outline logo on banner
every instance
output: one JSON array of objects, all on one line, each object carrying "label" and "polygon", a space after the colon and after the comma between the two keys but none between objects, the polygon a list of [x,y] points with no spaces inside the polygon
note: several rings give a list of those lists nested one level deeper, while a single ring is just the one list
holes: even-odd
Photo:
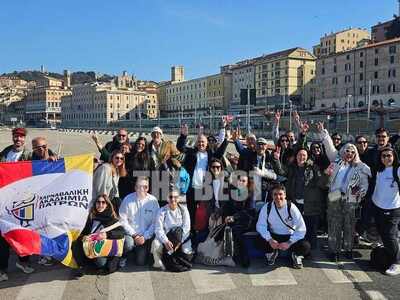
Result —
[{"label": "logo on banner", "polygon": [[6,208],[6,209],[10,215],[11,213],[15,218],[19,220],[21,226],[26,227],[30,226],[29,222],[33,221],[34,219],[34,208],[35,200],[37,199],[37,195],[27,195],[25,199],[21,201],[14,201],[11,209]]}]

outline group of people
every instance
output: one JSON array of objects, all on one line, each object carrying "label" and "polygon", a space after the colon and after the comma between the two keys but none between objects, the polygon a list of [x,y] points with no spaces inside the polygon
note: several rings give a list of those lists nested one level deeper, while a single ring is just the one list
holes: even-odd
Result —
[{"label": "group of people", "polygon": [[[281,134],[279,129],[280,113],[276,112],[273,132],[274,144],[251,133],[241,140],[240,130],[227,131],[225,123],[216,137],[199,132],[193,143],[188,141],[189,127],[183,124],[176,144],[165,138],[160,127],[152,128],[150,142],[144,135],[131,142],[126,129],[120,129],[112,141],[103,146],[95,134],[91,136],[100,153],[100,159],[95,159],[93,182],[93,200],[86,225],[72,249],[75,259],[80,267],[78,274],[82,275],[88,266],[94,266],[102,272],[109,273],[125,267],[132,251],[136,265],[152,263],[154,267],[174,271],[190,270],[193,262],[232,265],[222,258],[229,256],[233,264],[248,267],[250,263],[249,245],[245,241],[247,232],[257,232],[253,247],[264,253],[268,265],[273,265],[280,252],[289,252],[293,267],[302,268],[304,259],[318,248],[317,232],[326,232],[328,236],[328,256],[335,262],[340,261],[342,253],[349,259],[353,258],[354,243],[375,225],[391,264],[384,270],[387,275],[400,275],[400,255],[398,239],[400,216],[399,173],[397,151],[391,143],[395,144],[398,138],[382,128],[376,131],[376,145],[369,148],[367,137],[358,136],[354,143],[342,143],[340,134],[330,136],[322,123],[316,123],[317,139],[311,141],[310,126],[295,113],[298,134],[292,131]],[[0,161],[39,159],[57,160],[57,156],[47,146],[46,138],[35,138],[32,142],[33,153],[28,153],[24,147],[26,132],[22,127],[12,131],[13,144],[0,153]],[[100,239],[124,240],[122,257],[100,257],[91,260],[85,255],[84,242],[86,235],[96,233]],[[0,279],[5,278],[9,253],[7,244],[0,236]],[[16,265],[27,273],[33,271],[27,258],[20,257]],[[233,143],[238,154],[227,152],[228,144]],[[219,249],[210,249],[210,244]],[[210,238],[215,243],[207,243]]]}]

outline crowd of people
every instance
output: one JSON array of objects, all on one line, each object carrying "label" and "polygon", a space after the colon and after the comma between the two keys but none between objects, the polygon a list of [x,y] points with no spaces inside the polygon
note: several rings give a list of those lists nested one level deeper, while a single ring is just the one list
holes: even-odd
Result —
[{"label": "crowd of people", "polygon": [[[316,123],[316,138],[312,139],[309,124],[296,113],[294,117],[298,132],[290,131],[283,134],[279,128],[281,114],[276,112],[273,133],[274,144],[249,132],[242,141],[239,129],[228,130],[225,122],[217,135],[207,136],[200,130],[193,142],[188,141],[189,127],[183,124],[176,144],[166,138],[159,126],[152,129],[150,142],[144,135],[131,142],[127,129],[119,129],[113,140],[103,146],[95,134],[91,136],[100,153],[100,159],[95,159],[93,179],[93,201],[85,227],[73,247],[73,255],[79,266],[77,277],[87,273],[87,268],[96,268],[101,272],[108,274],[126,266],[131,255],[137,265],[151,264],[156,268],[172,271],[190,270],[193,262],[207,264],[249,267],[251,260],[246,233],[256,232],[253,247],[264,255],[268,265],[273,265],[281,252],[288,252],[293,268],[303,268],[303,260],[319,249],[317,234],[327,234],[328,240],[327,256],[336,263],[344,257],[353,260],[354,249],[361,239],[367,242],[369,229],[376,228],[388,262],[383,272],[392,276],[400,274],[400,254],[398,237],[400,224],[399,162],[395,145],[400,136],[391,136],[385,128],[376,129],[376,145],[370,147],[366,136],[357,136],[354,141],[343,142],[340,133],[329,134],[322,123]],[[16,127],[12,132],[13,144],[0,152],[0,161],[41,160],[58,160],[57,155],[49,149],[44,136],[32,139],[32,153],[25,149],[26,129]],[[122,256],[89,258],[85,254],[85,236],[98,232],[97,238],[105,240],[124,240]],[[7,268],[10,248],[0,235],[0,280],[7,280]],[[19,257],[15,265],[26,273],[34,272],[27,257]],[[226,151],[229,143],[233,143],[237,154]],[[52,264],[52,258],[42,257],[42,264]]]}]

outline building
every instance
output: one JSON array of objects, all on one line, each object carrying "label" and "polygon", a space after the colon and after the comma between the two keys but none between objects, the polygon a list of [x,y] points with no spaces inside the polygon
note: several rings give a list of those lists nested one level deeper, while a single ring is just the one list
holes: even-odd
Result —
[{"label": "building", "polygon": [[0,87],[17,88],[27,88],[28,86],[28,81],[26,81],[15,76],[0,76]]},{"label": "building", "polygon": [[370,35],[368,31],[364,29],[356,28],[350,28],[335,33],[327,34],[320,38],[320,43],[313,47],[313,54],[317,57],[321,57],[349,50],[357,47],[358,43],[363,40],[370,40]]},{"label": "building", "polygon": [[[176,74],[172,75],[176,72],[176,67],[172,67],[171,72],[172,77],[171,81],[159,84],[158,92],[160,103],[161,115],[164,117],[174,118],[189,117],[200,117],[210,115],[222,115],[226,113],[232,96],[232,76],[230,72],[226,72],[185,81],[178,81],[184,78],[177,78]],[[183,74],[180,70],[182,76]]]},{"label": "building", "polygon": [[111,125],[120,125],[128,122],[139,123],[142,119],[147,118],[146,101],[147,93],[139,90],[125,88],[123,89],[118,88],[112,83],[92,83],[88,84],[73,85],[72,89],[72,94],[62,98],[61,106],[62,124],[65,127],[105,127]]},{"label": "building", "polygon": [[49,123],[57,124],[61,123],[61,99],[63,96],[67,96],[71,94],[71,90],[64,87],[64,82],[61,80],[47,76],[45,76],[38,82],[38,86],[28,91],[24,100],[25,104],[25,121],[31,125],[36,125],[42,123],[50,124]]},{"label": "building", "polygon": [[185,80],[184,77],[184,67],[182,66],[172,66],[171,69],[171,79],[172,83],[181,82]]},{"label": "building", "polygon": [[304,107],[312,107],[314,102],[315,94],[314,90],[315,64],[316,58],[308,50],[297,47],[262,56],[256,59],[254,64],[255,68],[256,107],[266,107],[281,105],[291,100],[297,104]]},{"label": "building", "polygon": [[257,58],[245,60],[232,65],[225,66],[221,67],[222,70],[229,69],[232,74],[232,98],[229,104],[229,112],[235,114],[244,112],[245,108],[243,105],[240,105],[240,95],[241,89],[255,89],[255,63]]},{"label": "building", "polygon": [[158,96],[157,89],[158,85],[156,82],[152,81],[138,81],[137,86],[139,91],[145,92],[146,93],[146,97],[144,109],[144,116],[149,119],[154,119],[158,117],[159,115],[159,111]]},{"label": "building", "polygon": [[368,95],[371,94],[371,104],[376,105],[381,103],[384,105],[393,105],[400,104],[400,84],[399,80],[400,76],[400,38],[394,39],[367,45],[341,53],[339,53],[318,59],[316,68],[317,76],[316,107],[336,107],[341,108],[345,107],[350,94],[350,107],[362,107],[368,104]]},{"label": "building", "polygon": [[128,75],[127,71],[123,71],[122,75],[118,76],[114,79],[114,83],[117,88],[122,89],[128,88],[129,89],[137,89],[137,81],[134,75]]}]

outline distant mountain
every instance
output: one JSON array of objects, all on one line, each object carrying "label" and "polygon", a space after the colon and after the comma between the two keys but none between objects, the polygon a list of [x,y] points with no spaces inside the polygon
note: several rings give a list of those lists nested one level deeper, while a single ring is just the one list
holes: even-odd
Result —
[{"label": "distant mountain", "polygon": [[[77,84],[95,82],[95,81],[106,82],[110,81],[115,77],[111,75],[104,74],[96,79],[96,73],[92,71],[88,72],[79,71],[71,73],[71,84]],[[36,81],[40,80],[44,76],[48,76],[63,80],[62,79],[64,78],[63,74],[55,73],[51,72],[45,73],[38,71],[21,71],[19,72],[15,71],[11,73],[5,73],[0,76],[15,76],[27,81]]]}]

